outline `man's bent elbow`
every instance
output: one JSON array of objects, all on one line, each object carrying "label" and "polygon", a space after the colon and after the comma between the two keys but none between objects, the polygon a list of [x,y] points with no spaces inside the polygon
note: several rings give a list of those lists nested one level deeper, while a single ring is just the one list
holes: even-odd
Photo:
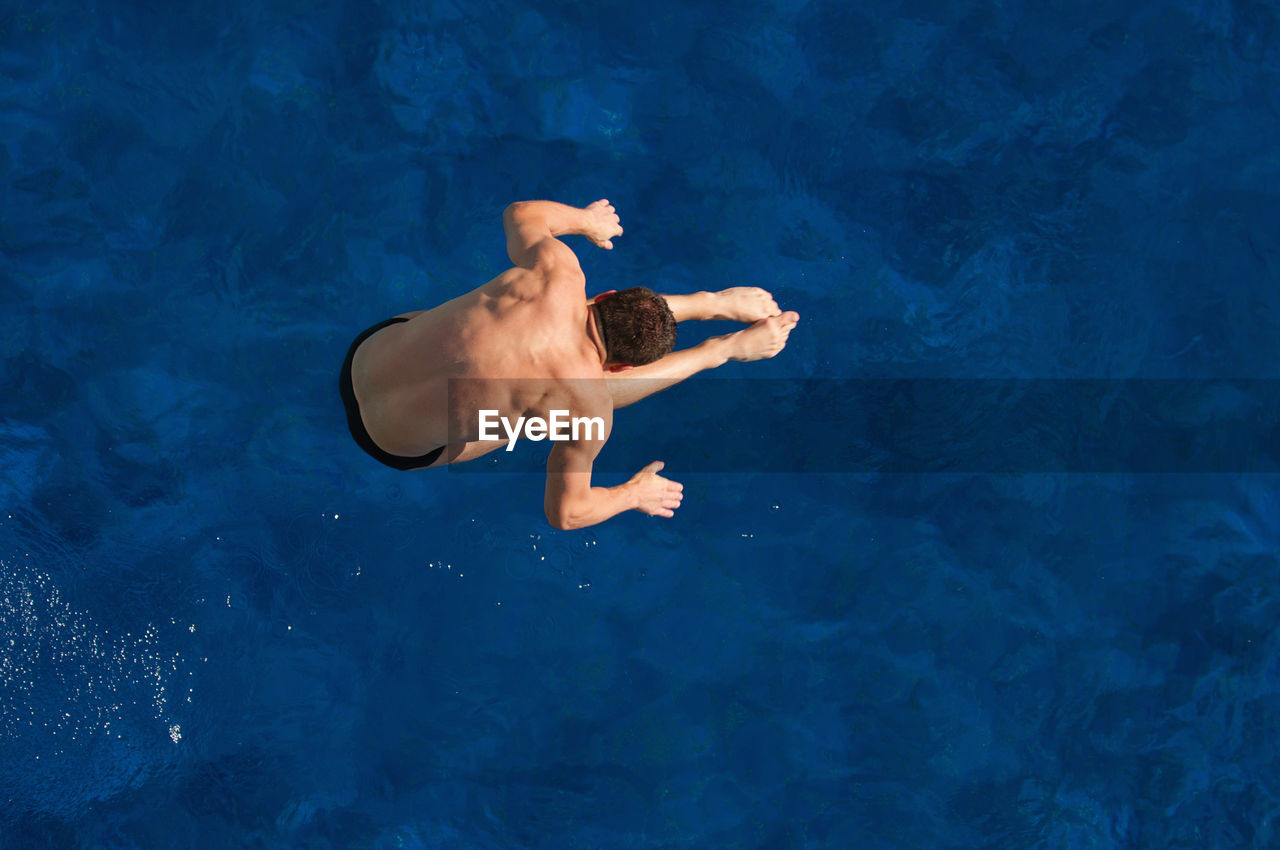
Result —
[{"label": "man's bent elbow", "polygon": [[546,511],[546,517],[550,525],[557,530],[565,531],[574,530],[583,527],[583,523],[577,518],[565,512],[551,511]]},{"label": "man's bent elbow", "polygon": [[554,504],[548,503],[544,505],[544,513],[549,524],[555,529],[565,531],[582,527],[580,520],[569,508],[565,503]]},{"label": "man's bent elbow", "polygon": [[516,201],[507,205],[503,210],[502,217],[504,222],[512,222],[521,209],[528,206],[529,201]]},{"label": "man's bent elbow", "polygon": [[554,503],[549,501],[544,503],[544,513],[549,524],[558,530],[577,530],[594,524],[601,519],[593,509],[593,502],[589,499],[574,500],[564,499]]}]

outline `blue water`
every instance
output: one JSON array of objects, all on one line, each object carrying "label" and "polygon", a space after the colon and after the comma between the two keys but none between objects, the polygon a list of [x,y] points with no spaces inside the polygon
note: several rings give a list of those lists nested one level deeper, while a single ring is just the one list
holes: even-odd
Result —
[{"label": "blue water", "polygon": [[[722,377],[1280,378],[1280,10],[1249,0],[1077,2],[542,3],[7,3],[0,5],[0,847],[4,848],[832,848],[1268,848],[1280,845],[1280,592],[1276,559],[1280,490],[1271,475],[1021,475],[682,474],[686,502],[672,521],[630,514],[581,532],[557,533],[544,523],[537,475],[390,471],[360,452],[346,432],[335,377],[351,337],[386,316],[442,302],[506,268],[499,213],[513,199],[612,200],[627,230],[608,254],[574,240],[592,292],[643,282],[668,293],[761,284],[803,317],[786,351],[770,362],[724,366]],[[659,396],[618,414],[629,444],[717,413],[671,407]]]}]

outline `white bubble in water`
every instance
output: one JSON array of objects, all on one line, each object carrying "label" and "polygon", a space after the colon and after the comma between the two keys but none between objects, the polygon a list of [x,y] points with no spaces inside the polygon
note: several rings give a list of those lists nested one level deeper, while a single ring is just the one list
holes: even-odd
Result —
[{"label": "white bubble in water", "polygon": [[115,634],[102,627],[89,612],[67,604],[53,578],[25,559],[0,561],[0,798],[42,808],[74,808],[96,798],[101,799],[145,778],[152,760],[146,753],[167,737],[181,736],[178,724],[168,717],[168,677],[178,671],[180,654],[165,649],[153,624]]}]

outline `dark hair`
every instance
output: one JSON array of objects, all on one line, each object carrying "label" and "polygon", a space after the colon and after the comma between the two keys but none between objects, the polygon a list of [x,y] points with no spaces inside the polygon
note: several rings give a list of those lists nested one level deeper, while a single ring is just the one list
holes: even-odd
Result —
[{"label": "dark hair", "polygon": [[640,366],[654,362],[673,350],[676,337],[676,322],[665,299],[647,287],[632,287],[606,296],[596,303],[598,326],[605,348],[608,361],[617,364]]}]

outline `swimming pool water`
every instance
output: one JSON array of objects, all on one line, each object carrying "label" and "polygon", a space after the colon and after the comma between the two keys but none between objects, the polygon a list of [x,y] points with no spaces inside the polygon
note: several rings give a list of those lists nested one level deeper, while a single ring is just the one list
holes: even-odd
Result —
[{"label": "swimming pool water", "polygon": [[[824,442],[811,422],[760,462],[666,471],[687,486],[685,504],[669,522],[631,514],[574,534],[545,525],[538,474],[395,473],[364,456],[346,433],[335,377],[350,338],[383,317],[447,300],[506,268],[499,213],[513,199],[613,200],[627,230],[608,254],[575,240],[591,292],[640,283],[671,292],[760,284],[803,318],[780,357],[715,373],[740,382],[841,379],[1276,379],[1280,202],[1280,13],[1268,2],[957,2],[625,3],[395,2],[169,4],[56,0],[0,8],[0,848],[533,848],[1270,848],[1276,846],[1278,710],[1277,482],[1268,475],[806,471]],[[618,414],[630,451],[683,427],[692,446],[753,422],[719,393],[693,408],[657,397]],[[832,451],[867,433],[831,434]]]}]

